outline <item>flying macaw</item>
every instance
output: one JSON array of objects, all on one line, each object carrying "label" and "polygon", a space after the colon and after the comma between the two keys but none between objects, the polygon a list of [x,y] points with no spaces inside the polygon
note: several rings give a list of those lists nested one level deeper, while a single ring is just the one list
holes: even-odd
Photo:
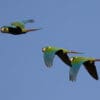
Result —
[{"label": "flying macaw", "polygon": [[82,64],[83,64],[85,68],[88,72],[94,79],[98,80],[98,76],[97,71],[95,64],[96,61],[100,61],[100,59],[90,58],[86,57],[74,56],[76,57],[71,57],[70,59],[72,66],[73,67],[70,67],[69,75],[69,79],[72,81],[76,81],[76,78],[80,68]]},{"label": "flying macaw", "polygon": [[29,23],[33,23],[35,21],[32,19],[28,19],[30,20],[24,20],[20,22],[19,21],[13,22],[12,22],[10,26],[4,26],[0,28],[0,31],[3,33],[7,33],[15,35],[25,34],[26,33],[32,31],[40,30],[42,28],[37,28],[27,29],[25,28],[25,24]]},{"label": "flying macaw", "polygon": [[45,64],[47,67],[51,67],[53,65],[53,61],[56,54],[65,64],[66,64],[70,66],[72,66],[71,63],[71,62],[67,54],[68,53],[82,54],[80,52],[72,51],[62,48],[58,48],[53,46],[47,46],[43,48],[42,49],[42,50],[44,54],[43,56]]}]

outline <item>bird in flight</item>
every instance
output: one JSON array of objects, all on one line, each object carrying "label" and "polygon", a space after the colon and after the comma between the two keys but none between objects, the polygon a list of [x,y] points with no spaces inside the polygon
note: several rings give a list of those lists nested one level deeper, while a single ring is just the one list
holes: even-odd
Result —
[{"label": "bird in flight", "polygon": [[29,23],[33,23],[35,21],[33,19],[30,19],[21,21],[12,22],[10,26],[2,26],[0,29],[0,30],[2,33],[6,33],[14,35],[18,35],[27,33],[28,32],[40,30],[42,28],[37,28],[27,29],[25,28],[25,24]]},{"label": "bird in flight", "polygon": [[81,52],[78,52],[69,50],[62,48],[60,48],[52,46],[47,46],[43,48],[42,47],[43,56],[45,64],[47,67],[51,67],[53,65],[53,61],[56,54],[63,62],[71,67],[72,65],[70,59],[67,54],[72,53],[77,54],[81,54]]},{"label": "bird in flight", "polygon": [[84,57],[76,56],[74,57],[70,57],[70,59],[72,67],[70,67],[69,75],[69,79],[72,81],[76,81],[76,78],[78,73],[81,66],[82,64],[88,72],[94,79],[98,80],[98,75],[96,67],[95,62],[100,61],[100,59],[93,58],[89,57]]}]

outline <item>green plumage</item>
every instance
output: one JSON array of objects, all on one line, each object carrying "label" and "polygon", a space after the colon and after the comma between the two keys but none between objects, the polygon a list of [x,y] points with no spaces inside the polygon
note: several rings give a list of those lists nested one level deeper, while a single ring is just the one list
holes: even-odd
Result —
[{"label": "green plumage", "polygon": [[25,34],[25,33],[33,31],[40,30],[42,28],[37,28],[27,29],[25,28],[25,24],[34,22],[34,20],[30,19],[29,20],[25,20],[21,21],[12,22],[10,26],[4,26],[0,28],[0,31],[3,33],[7,33],[15,35]]},{"label": "green plumage", "polygon": [[43,48],[42,49],[42,50],[44,54],[43,56],[44,60],[45,63],[47,67],[51,67],[53,64],[53,60],[56,54],[59,58],[63,61],[63,62],[71,67],[71,62],[67,54],[70,53],[77,53],[77,54],[80,52],[77,52],[73,51],[75,52],[62,48],[60,48],[52,46],[47,46]]},{"label": "green plumage", "polygon": [[74,56],[76,57],[72,57],[70,58],[72,66],[70,69],[69,73],[69,77],[71,81],[75,81],[80,68],[82,64],[83,64],[85,68],[88,72],[94,79],[98,80],[98,76],[95,64],[95,61],[100,61],[100,59],[97,59],[89,57],[82,57]]},{"label": "green plumage", "polygon": [[82,63],[89,60],[90,61],[94,61],[95,59],[96,58],[92,58],[88,57],[90,58],[86,57],[75,56],[71,58],[72,60],[73,65],[75,63],[76,64],[82,62]]}]

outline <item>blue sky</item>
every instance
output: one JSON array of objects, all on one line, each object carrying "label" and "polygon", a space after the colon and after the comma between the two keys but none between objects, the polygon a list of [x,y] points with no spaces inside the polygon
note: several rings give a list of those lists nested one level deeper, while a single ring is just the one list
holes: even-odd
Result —
[{"label": "blue sky", "polygon": [[[7,25],[14,21],[19,21],[32,18],[36,21],[32,24],[27,24],[27,28],[38,27],[42,27],[43,29],[39,31],[33,32],[23,35],[15,36],[7,34],[0,34],[0,100],[74,100],[72,99],[79,100],[92,100],[100,98],[100,80],[96,81],[87,73],[83,66],[81,68],[76,82],[70,82],[68,78],[69,70],[68,66],[67,66],[57,57],[55,57],[53,66],[51,69],[47,69],[43,61],[43,55],[40,49],[45,46],[50,45],[61,47],[71,50],[75,50],[85,52],[84,56],[100,58],[100,48],[99,44],[100,40],[100,0],[1,0],[0,7],[0,26]],[[99,76],[100,76],[100,62],[96,63]],[[74,56],[73,54],[69,56]]]}]

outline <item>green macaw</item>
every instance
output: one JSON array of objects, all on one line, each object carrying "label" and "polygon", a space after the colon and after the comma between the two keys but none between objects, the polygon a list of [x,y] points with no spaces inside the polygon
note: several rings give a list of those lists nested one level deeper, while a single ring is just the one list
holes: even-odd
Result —
[{"label": "green macaw", "polygon": [[71,62],[67,54],[69,53],[82,54],[80,52],[72,51],[62,48],[58,48],[53,46],[47,46],[43,48],[42,49],[42,50],[44,54],[43,56],[45,64],[47,67],[51,67],[53,65],[53,61],[56,54],[65,64],[66,64],[70,66],[72,66],[71,63]]},{"label": "green macaw", "polygon": [[13,22],[12,22],[10,26],[4,26],[0,28],[0,31],[3,33],[7,33],[15,35],[25,34],[26,33],[32,31],[40,30],[42,28],[37,28],[27,29],[25,28],[25,24],[29,23],[33,23],[35,21],[32,19],[28,19],[30,20],[24,20],[20,22],[19,21]]},{"label": "green macaw", "polygon": [[85,68],[88,72],[94,79],[98,80],[98,76],[97,71],[95,64],[96,61],[100,61],[100,59],[90,58],[86,57],[82,57],[76,56],[75,57],[71,57],[70,59],[72,66],[73,67],[70,67],[69,75],[69,79],[72,81],[75,81],[78,73],[81,65],[83,64]]}]

